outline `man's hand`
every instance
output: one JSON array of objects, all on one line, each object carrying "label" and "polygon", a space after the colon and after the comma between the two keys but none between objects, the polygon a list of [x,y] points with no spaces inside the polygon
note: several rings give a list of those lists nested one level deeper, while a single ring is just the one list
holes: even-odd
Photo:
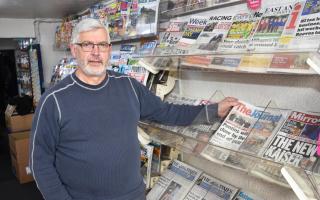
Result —
[{"label": "man's hand", "polygon": [[218,116],[222,118],[224,118],[229,112],[233,106],[236,106],[240,104],[240,101],[239,103],[238,99],[231,97],[227,97],[225,98],[221,101],[218,104]]}]

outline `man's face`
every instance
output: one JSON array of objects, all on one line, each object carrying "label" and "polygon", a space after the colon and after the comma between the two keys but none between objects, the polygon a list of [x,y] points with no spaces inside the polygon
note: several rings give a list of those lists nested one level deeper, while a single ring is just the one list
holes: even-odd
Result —
[{"label": "man's face", "polygon": [[77,59],[78,64],[80,73],[81,73],[87,76],[95,76],[97,77],[105,75],[108,62],[109,62],[109,58],[111,50],[111,47],[101,48],[101,45],[94,45],[92,49],[87,47],[91,44],[105,44],[109,43],[108,38],[107,32],[104,28],[100,28],[94,30],[80,33],[79,36],[78,43],[70,45],[72,55]]}]

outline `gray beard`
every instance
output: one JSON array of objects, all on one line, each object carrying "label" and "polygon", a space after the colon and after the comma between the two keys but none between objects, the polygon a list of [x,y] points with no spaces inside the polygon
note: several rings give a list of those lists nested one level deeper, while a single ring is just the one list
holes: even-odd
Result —
[{"label": "gray beard", "polygon": [[86,65],[82,64],[84,63],[79,63],[79,67],[81,68],[85,75],[89,76],[98,77],[105,75],[107,67],[107,65],[104,66],[104,68],[98,71],[94,70],[91,69],[90,66]]}]

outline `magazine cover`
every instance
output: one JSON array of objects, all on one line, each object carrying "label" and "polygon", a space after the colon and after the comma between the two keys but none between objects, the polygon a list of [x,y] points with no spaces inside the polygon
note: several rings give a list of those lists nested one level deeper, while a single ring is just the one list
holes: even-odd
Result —
[{"label": "magazine cover", "polygon": [[317,140],[319,136],[320,132],[320,115],[309,113],[296,111],[292,111],[287,118],[283,124],[280,129],[271,141],[266,149],[263,153],[263,157],[271,160],[276,162],[283,163],[310,170],[316,161],[318,157],[316,154],[317,148]]},{"label": "magazine cover", "polygon": [[254,33],[252,40],[250,44],[250,49],[253,50],[273,51],[278,48],[279,39],[284,29],[289,16],[292,11],[294,7],[294,3],[287,3],[281,5],[277,4],[273,6],[269,7],[265,9],[262,17]]},{"label": "magazine cover", "polygon": [[177,160],[173,160],[169,165],[166,171],[162,175],[158,181],[154,186],[147,196],[146,200],[166,200],[170,199],[181,200],[185,197],[196,181],[199,177],[202,172],[199,170],[191,166]]},{"label": "magazine cover", "polygon": [[201,8],[205,8],[206,6],[206,0],[188,0],[187,3],[186,7],[186,11],[196,10]]},{"label": "magazine cover", "polygon": [[198,38],[194,47],[194,50],[201,52],[215,51],[217,50],[220,43],[226,36],[232,24],[232,21],[233,15],[216,15],[214,16],[210,16],[207,24],[202,31]]},{"label": "magazine cover", "polygon": [[208,22],[208,17],[202,16],[191,16],[189,20],[187,26],[186,26],[184,31],[182,37],[177,44],[177,48],[185,50],[188,50],[192,48],[196,42],[200,34],[207,24]]},{"label": "magazine cover", "polygon": [[147,189],[150,188],[151,169],[152,164],[153,146],[149,145],[145,145],[140,143],[140,156],[141,166],[140,170],[142,175],[143,175],[143,179]]},{"label": "magazine cover", "polygon": [[140,45],[139,52],[139,56],[153,55],[155,49],[157,45],[157,40],[151,40],[153,41],[148,41],[143,43],[143,44]]},{"label": "magazine cover", "polygon": [[139,60],[133,59],[129,59],[128,62],[128,70],[123,74],[126,74],[130,76],[131,77],[135,78],[136,80],[144,85],[146,85],[149,74],[149,71],[143,67],[144,66],[139,65]]},{"label": "magazine cover", "polygon": [[306,0],[305,3],[302,1],[296,3],[294,12],[292,13],[293,19],[290,24],[286,25],[290,28],[295,31],[291,31],[292,34],[287,34],[283,36],[282,44],[282,48],[297,49],[311,49],[315,50],[319,47],[320,41],[320,33],[319,29],[320,15],[320,0]]},{"label": "magazine cover", "polygon": [[213,177],[206,174],[202,174],[197,180],[195,184],[188,193],[184,200],[201,200],[208,199],[231,200],[235,196],[238,190],[239,189],[218,179]]},{"label": "magazine cover", "polygon": [[233,17],[232,24],[225,39],[220,43],[218,50],[225,51],[231,51],[229,50],[238,51],[242,51],[247,50],[250,38],[262,15],[262,13],[258,12],[251,13],[247,10],[245,11],[241,11]]},{"label": "magazine cover", "polygon": [[167,10],[164,10],[164,13],[170,16],[177,14],[179,14],[185,11],[186,9],[186,5],[188,0],[168,0],[168,3]]},{"label": "magazine cover", "polygon": [[140,0],[138,6],[139,12],[138,10],[138,15],[136,23],[136,31],[137,35],[142,35],[155,34],[157,33],[158,15],[159,0],[149,0],[147,3],[147,1],[142,3]]}]

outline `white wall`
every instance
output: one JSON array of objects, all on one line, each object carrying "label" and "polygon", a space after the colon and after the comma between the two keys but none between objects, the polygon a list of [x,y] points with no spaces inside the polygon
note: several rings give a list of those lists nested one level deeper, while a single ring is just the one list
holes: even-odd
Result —
[{"label": "white wall", "polygon": [[59,61],[62,58],[69,55],[69,52],[54,49],[55,31],[58,24],[57,19],[43,19],[39,20],[31,19],[14,19],[0,18],[0,38],[2,38],[0,41],[0,49],[14,49],[14,45],[11,38],[33,38],[38,37],[41,47],[42,60],[43,68],[44,82],[44,86],[47,86],[49,84],[51,77],[53,68]]},{"label": "white wall", "polygon": [[[59,62],[63,57],[70,56],[70,52],[67,51],[57,50],[54,45],[55,39],[55,32],[56,28],[60,23],[56,21],[60,20],[52,19],[45,19],[47,20],[36,21],[36,34],[39,40],[41,48],[42,62],[43,66],[44,84],[45,88],[50,83],[51,75],[52,77],[53,67],[59,63]],[[39,27],[39,33],[41,34],[38,34],[38,25]]]},{"label": "white wall", "polygon": [[0,28],[1,26],[0,34],[0,38],[26,38],[35,37],[34,27],[33,24],[34,20],[32,19],[14,19],[4,18],[0,18]]}]

